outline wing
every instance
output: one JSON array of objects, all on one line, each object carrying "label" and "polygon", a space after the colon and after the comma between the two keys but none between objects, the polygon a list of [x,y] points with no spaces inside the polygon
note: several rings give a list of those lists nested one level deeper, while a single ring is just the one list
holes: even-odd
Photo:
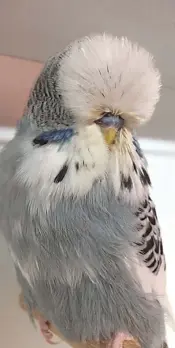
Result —
[{"label": "wing", "polygon": [[165,296],[166,290],[166,265],[165,258],[159,224],[156,211],[155,206],[152,200],[149,196],[139,208],[135,214],[138,220],[138,233],[140,234],[141,240],[137,245],[138,251],[138,255],[137,272],[139,276],[141,283],[143,287],[146,292],[150,292],[154,291],[158,296]]},{"label": "wing", "polygon": [[140,248],[139,253],[143,259],[144,262],[147,268],[149,268],[152,273],[156,275],[158,274],[162,264],[163,264],[164,270],[166,269],[165,256],[164,256],[162,240],[156,211],[155,206],[151,198],[149,197],[138,210],[136,213],[138,220],[138,228],[140,235],[142,239],[141,243],[139,245]]},{"label": "wing", "polygon": [[[137,228],[139,235],[139,241],[140,242],[136,243],[138,260],[137,265],[137,271],[142,285],[145,291],[155,291],[159,294],[165,293],[165,276],[166,266],[162,240],[156,210],[154,203],[149,195],[149,191],[145,199],[139,204],[137,210],[133,211],[137,219]],[[145,168],[146,178],[147,176],[146,185],[143,180],[143,190],[148,189],[148,184],[150,185],[150,181],[149,176],[147,172],[147,162],[138,142],[134,137],[133,142],[136,151],[140,159],[143,163]]]}]

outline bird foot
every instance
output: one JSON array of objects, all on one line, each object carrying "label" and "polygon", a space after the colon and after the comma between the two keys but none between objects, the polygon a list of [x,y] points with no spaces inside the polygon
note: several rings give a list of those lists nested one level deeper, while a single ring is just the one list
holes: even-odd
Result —
[{"label": "bird foot", "polygon": [[127,334],[123,333],[118,333],[114,339],[113,339],[111,343],[110,348],[140,348],[140,346],[138,342],[131,336]]}]

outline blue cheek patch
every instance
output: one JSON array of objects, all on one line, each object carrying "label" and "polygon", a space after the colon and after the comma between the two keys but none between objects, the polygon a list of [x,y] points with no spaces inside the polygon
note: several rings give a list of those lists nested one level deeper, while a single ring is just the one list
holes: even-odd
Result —
[{"label": "blue cheek patch", "polygon": [[33,140],[33,145],[43,146],[50,143],[63,143],[67,142],[76,134],[74,129],[72,128],[64,128],[66,129],[53,130],[44,132],[38,136]]}]

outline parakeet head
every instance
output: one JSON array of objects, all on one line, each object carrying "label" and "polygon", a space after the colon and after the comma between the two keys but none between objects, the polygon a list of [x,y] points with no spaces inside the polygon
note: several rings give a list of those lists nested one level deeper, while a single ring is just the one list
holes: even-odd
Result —
[{"label": "parakeet head", "polygon": [[[31,94],[25,114],[40,130],[40,138],[34,139],[34,145],[37,145],[45,151],[45,155],[55,148],[57,149],[57,159],[54,163],[59,163],[62,176],[58,175],[55,181],[68,192],[80,195],[88,192],[96,181],[112,180],[117,194],[130,201],[130,196],[135,201],[141,198],[145,189],[151,184],[145,168],[145,160],[138,143],[134,137],[135,129],[140,125],[148,121],[152,115],[159,97],[160,81],[159,71],[155,69],[152,56],[146,51],[124,38],[119,38],[106,35],[98,35],[90,37],[86,37],[71,44],[63,53],[52,58],[48,61]],[[62,132],[60,146],[60,133],[54,136],[52,130]],[[43,134],[41,130],[51,130],[51,133]],[[71,136],[66,135],[71,131]]]},{"label": "parakeet head", "polygon": [[80,124],[91,124],[95,123],[101,125],[103,129],[110,126],[114,128],[117,134],[117,129],[133,131],[139,125],[149,120],[153,113],[156,104],[159,98],[160,80],[159,72],[155,69],[152,57],[148,52],[124,38],[119,39],[115,37],[103,35],[83,39],[74,43],[65,55],[60,66],[59,75],[59,90],[66,107],[74,116],[76,122]]}]

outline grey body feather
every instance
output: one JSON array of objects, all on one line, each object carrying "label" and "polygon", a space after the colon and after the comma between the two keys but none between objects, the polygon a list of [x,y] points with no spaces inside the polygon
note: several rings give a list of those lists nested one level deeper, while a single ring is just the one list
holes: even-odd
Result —
[{"label": "grey body feather", "polygon": [[160,348],[165,338],[164,311],[157,299],[156,294],[146,294],[136,276],[132,253],[134,245],[142,245],[142,236],[138,232],[138,221],[134,213],[134,209],[128,204],[122,204],[115,194],[108,176],[103,182],[96,181],[89,192],[85,195],[80,197],[71,196],[51,197],[47,209],[42,199],[35,201],[35,194],[31,200],[30,188],[19,180],[17,173],[26,156],[24,143],[31,140],[40,133],[42,129],[52,129],[74,124],[74,118],[70,111],[66,109],[57,85],[60,63],[64,54],[50,59],[39,77],[31,94],[23,118],[19,124],[15,138],[5,147],[0,157],[0,226],[6,239],[14,261],[18,280],[30,311],[37,309],[50,321],[51,321],[68,340],[92,340],[111,339],[115,333],[122,331],[127,332],[138,338],[143,348]]}]

